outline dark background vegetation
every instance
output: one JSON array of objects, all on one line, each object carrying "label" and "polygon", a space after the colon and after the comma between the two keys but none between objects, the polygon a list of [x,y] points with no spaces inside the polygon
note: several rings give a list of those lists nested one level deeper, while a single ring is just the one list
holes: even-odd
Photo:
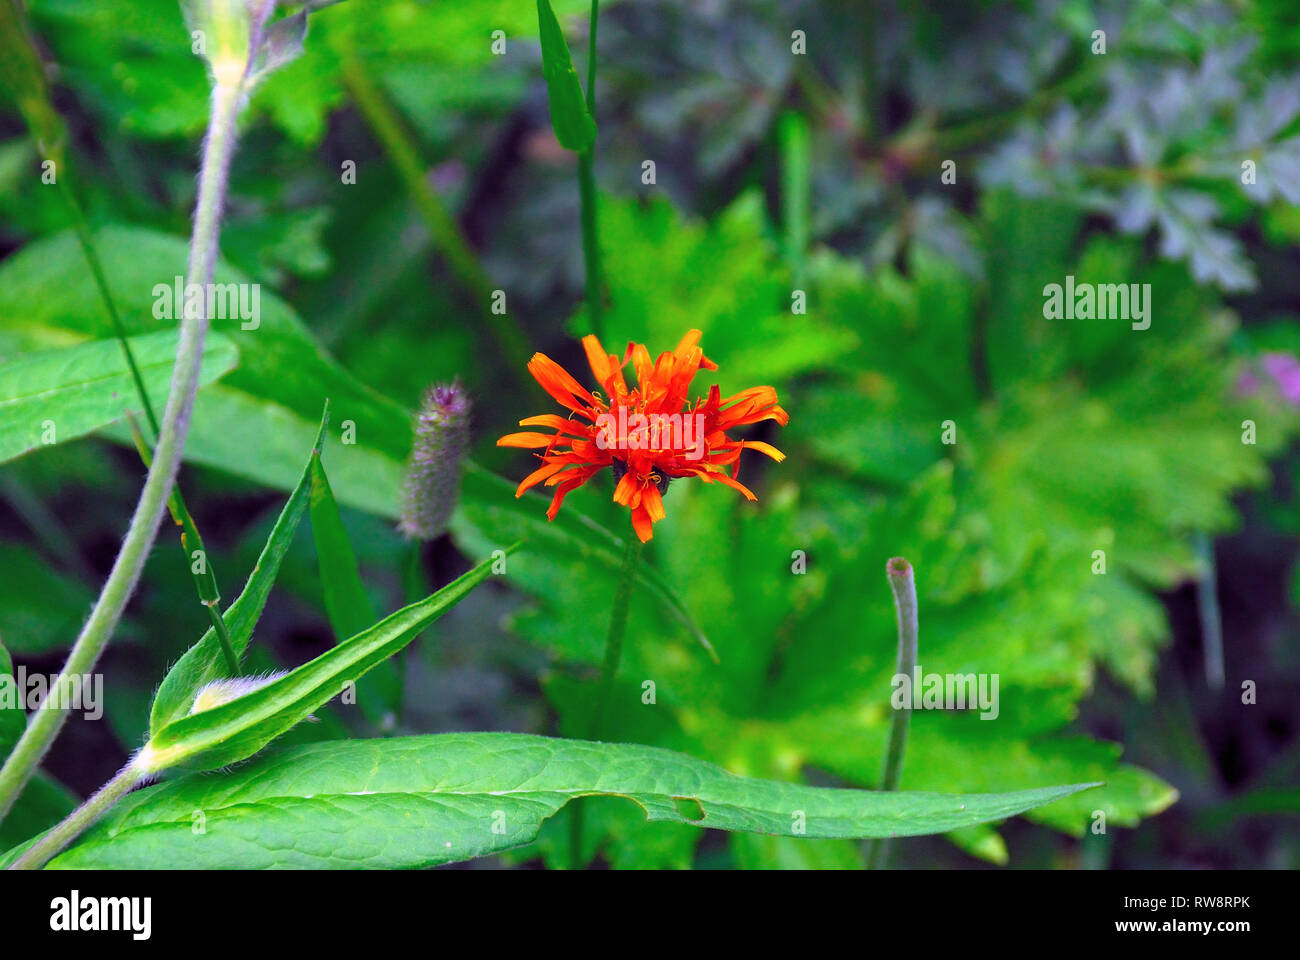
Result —
[{"label": "dark background vegetation", "polygon": [[[749,511],[720,489],[672,492],[651,556],[682,588],[734,672],[716,674],[648,603],[635,608],[629,643],[674,654],[633,656],[627,674],[673,677],[717,712],[681,698],[663,725],[626,716],[619,737],[674,746],[756,774],[871,786],[879,763],[884,698],[893,649],[883,558],[907,552],[922,583],[922,664],[1001,671],[1005,718],[992,731],[917,723],[904,788],[999,789],[1094,778],[1114,781],[1107,835],[1082,834],[1095,802],[985,833],[896,844],[895,864],[922,867],[1007,861],[1015,867],[1295,867],[1300,854],[1300,662],[1296,642],[1300,379],[1284,363],[1299,351],[1300,25],[1289,2],[709,2],[604,4],[600,16],[597,161],[614,343],[646,339],[655,354],[695,325],[726,376],[778,386],[792,426],[763,436],[791,454],[782,466],[744,463],[763,502]],[[316,15],[304,57],[255,95],[235,165],[221,251],[228,262],[289,302],[319,342],[357,379],[412,409],[427,384],[460,376],[475,400],[476,458],[509,477],[523,477],[528,459],[493,447],[493,438],[551,404],[510,362],[466,277],[453,268],[394,164],[364,90],[386,105],[528,343],[580,374],[582,262],[574,162],[552,136],[532,2],[349,2]],[[31,0],[25,5],[47,61],[91,220],[186,236],[207,93],[175,3],[162,0]],[[555,590],[528,580],[478,591],[406,653],[391,725],[332,708],[294,737],[474,729],[574,732],[599,648],[575,637],[604,614],[580,571]],[[40,452],[0,467],[0,637],[29,671],[55,672],[114,555],[144,474],[132,450],[96,437]],[[175,543],[164,530],[122,629],[104,659],[108,722],[70,722],[46,769],[82,796],[111,775],[141,739],[153,686],[205,625]],[[853,865],[853,844],[739,840],[655,827],[610,800],[596,862],[618,865]],[[283,495],[230,471],[187,464],[181,482],[229,596],[249,569]],[[16,110],[0,109],[0,254],[9,256],[68,227],[66,207],[36,179],[36,152]],[[332,644],[308,537],[300,536],[258,631],[256,664],[300,664]],[[1104,282],[1153,282],[1153,330],[1041,319],[1041,287],[1070,273]],[[349,509],[345,517],[374,598],[389,611],[409,596],[408,550],[388,519]],[[1206,681],[1198,536],[1212,542],[1227,668],[1223,689]],[[443,584],[492,540],[471,517],[419,557],[424,584]],[[584,78],[586,3],[556,3]],[[625,530],[602,485],[565,502]],[[3,295],[0,358],[33,344]],[[509,862],[563,862],[563,844],[547,836]],[[787,587],[790,549],[812,557],[809,583]],[[1089,569],[1094,548],[1108,548],[1112,587],[1099,588]],[[953,417],[961,432],[956,450],[939,445],[939,422]],[[792,288],[810,290],[810,318],[789,315]],[[1245,418],[1260,424],[1257,448],[1239,443]],[[488,52],[493,28],[509,33],[507,56]],[[1123,745],[1124,776],[1097,741]],[[1258,163],[1257,185],[1239,183],[1245,158]],[[957,161],[957,184],[940,184],[943,160]],[[641,183],[642,160],[656,160],[657,184]],[[807,55],[790,54],[795,29],[806,31]],[[339,169],[351,159],[358,182],[341,187]],[[1258,684],[1257,704],[1241,704],[1245,680]],[[1106,30],[1107,53],[1092,53],[1095,29]]]}]

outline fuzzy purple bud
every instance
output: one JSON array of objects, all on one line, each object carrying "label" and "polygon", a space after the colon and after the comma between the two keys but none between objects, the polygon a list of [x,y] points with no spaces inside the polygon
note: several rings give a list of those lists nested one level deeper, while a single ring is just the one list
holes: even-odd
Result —
[{"label": "fuzzy purple bud", "polygon": [[406,537],[428,540],[437,537],[444,532],[459,498],[462,463],[468,451],[470,402],[459,381],[432,386],[426,393],[414,427],[415,434],[412,455],[407,465],[399,528]]}]

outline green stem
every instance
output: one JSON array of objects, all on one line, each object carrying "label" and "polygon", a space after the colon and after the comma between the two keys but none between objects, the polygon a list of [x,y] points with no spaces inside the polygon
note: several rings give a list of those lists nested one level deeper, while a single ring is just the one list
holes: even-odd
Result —
[{"label": "green stem", "polygon": [[1225,681],[1222,619],[1217,593],[1217,575],[1213,539],[1203,532],[1198,532],[1195,538],[1202,574],[1197,583],[1197,597],[1207,682],[1212,689],[1222,689]]},{"label": "green stem", "polygon": [[92,242],[89,227],[80,204],[68,183],[66,173],[59,182],[60,191],[72,212],[76,234],[84,256],[90,268],[98,291],[108,313],[116,336],[119,341],[152,433],[156,436],[159,431],[159,426],[139,369],[128,341],[125,327],[109,290],[103,268]]},{"label": "green stem", "polygon": [[599,735],[612,693],[615,677],[620,666],[630,606],[631,596],[644,544],[634,535],[629,535],[619,580],[612,606],[608,635],[599,680],[598,695],[589,728],[589,739],[596,739]]},{"label": "green stem", "polygon": [[578,156],[578,171],[581,202],[581,218],[585,281],[585,293],[591,330],[601,341],[605,342],[604,310],[601,295],[601,261],[599,248],[596,191],[592,150],[589,148]]},{"label": "green stem", "polygon": [[[183,553],[201,603],[206,607],[225,658],[231,677],[239,677],[239,662],[219,608],[220,596],[214,572],[209,561],[203,540],[185,504],[178,483],[173,489],[167,506],[180,533],[180,541]],[[152,455],[148,442],[139,428],[133,415],[128,411],[126,418],[139,455],[147,470],[152,464]],[[193,550],[201,555],[203,573],[194,570]],[[127,355],[131,355],[130,346],[123,342]]]},{"label": "green stem", "polygon": [[[602,268],[599,244],[597,205],[598,200],[594,172],[594,144],[578,156],[578,174],[581,204],[581,222],[584,260],[585,294],[591,330],[603,342],[605,338],[604,313],[601,292]],[[595,119],[595,87],[597,67],[597,52],[598,0],[592,0],[591,6],[585,100],[588,112]]]},{"label": "green stem", "polygon": [[11,870],[28,870],[41,868],[141,781],[143,775],[131,764],[127,764],[116,776],[101,787],[96,793],[35,843],[9,866]]},{"label": "green stem", "polygon": [[[588,728],[588,739],[596,740],[599,736],[612,694],[615,678],[621,662],[632,592],[644,544],[634,535],[630,535],[627,542],[619,580],[613,600],[608,634],[598,684],[598,694]],[[570,822],[570,867],[577,868],[582,862],[582,844],[585,800],[580,798],[574,801]]]},{"label": "green stem", "polygon": [[588,50],[587,77],[585,100],[588,112],[594,120],[595,112],[595,94],[594,90],[596,74],[597,35],[599,8],[598,0],[592,0],[590,12],[590,20]]},{"label": "green stem", "polygon": [[240,673],[239,661],[233,647],[233,643],[218,606],[216,602],[210,603],[205,602],[204,605],[208,611],[211,620],[231,677],[238,677]]},{"label": "green stem", "polygon": [[[912,681],[918,656],[918,608],[913,569],[905,558],[895,557],[888,561],[886,571],[894,599],[898,632],[898,651],[895,674],[906,676]],[[911,705],[910,700],[900,709],[896,709],[891,718],[888,743],[881,780],[880,791],[896,791],[901,778],[910,719]],[[868,865],[871,869],[883,869],[887,863],[890,841],[883,837],[869,846]]]},{"label": "green stem", "polygon": [[[61,685],[92,670],[130,599],[154,541],[179,468],[198,383],[203,346],[209,324],[205,309],[186,314],[181,323],[176,362],[153,461],[125,538],[95,606],[75,642],[57,682]],[[203,152],[188,269],[188,281],[206,286],[211,282],[217,256],[220,217],[236,135],[236,122],[241,96],[241,85],[218,85],[213,89],[210,124]],[[5,815],[45,755],[68,715],[56,705],[61,699],[48,695],[34,715],[0,771],[0,820]]]}]

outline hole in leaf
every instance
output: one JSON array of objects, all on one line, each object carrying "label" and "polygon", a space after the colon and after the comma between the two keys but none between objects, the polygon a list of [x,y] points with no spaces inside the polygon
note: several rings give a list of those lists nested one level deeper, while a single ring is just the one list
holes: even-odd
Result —
[{"label": "hole in leaf", "polygon": [[699,821],[705,819],[705,813],[700,803],[696,798],[676,796],[672,798],[676,809],[679,815],[688,820]]}]

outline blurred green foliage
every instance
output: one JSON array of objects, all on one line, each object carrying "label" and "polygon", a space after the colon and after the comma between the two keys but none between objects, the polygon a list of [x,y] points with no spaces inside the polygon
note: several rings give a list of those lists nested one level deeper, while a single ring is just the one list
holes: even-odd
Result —
[{"label": "blurred green foliage", "polygon": [[[1161,652],[1198,642],[1198,625],[1170,622],[1174,592],[1200,577],[1194,535],[1234,536],[1279,569],[1300,535],[1299,397],[1265,365],[1269,356],[1300,353],[1295,323],[1300,186],[1300,33],[1284,2],[819,3],[769,0],[692,5],[630,0],[602,6],[596,165],[610,350],[634,339],[658,353],[698,326],[723,393],[770,382],[792,422],[752,433],[788,453],[780,466],[746,455],[740,467],[758,505],[717,487],[674,482],[646,559],[665,586],[637,592],[607,739],[677,748],[745,775],[873,787],[886,740],[895,628],[883,563],[904,554],[917,568],[924,670],[1000,676],[1001,715],[922,711],[913,718],[903,789],[991,792],[1098,779],[1107,785],[1029,813],[1028,820],[1077,839],[1047,846],[1013,826],[951,833],[956,848],[983,861],[1049,865],[1087,861],[1094,813],[1131,828],[1185,796],[1194,830],[1228,837],[1197,841],[1189,858],[1135,839],[1129,862],[1285,864],[1300,856],[1293,828],[1259,852],[1232,832],[1242,816],[1295,816],[1297,658],[1275,636],[1296,637],[1292,608],[1261,588],[1226,608],[1275,605],[1265,626],[1244,613],[1225,695],[1184,680],[1198,669]],[[410,549],[392,530],[412,408],[427,383],[460,375],[475,396],[477,462],[450,537],[427,550],[415,577],[443,580],[544,521],[542,500],[513,502],[485,470],[521,479],[529,458],[493,447],[494,437],[553,405],[539,388],[524,389],[485,320],[488,307],[460,283],[354,95],[358,71],[376,84],[475,255],[531,343],[589,382],[574,339],[586,331],[574,162],[552,135],[534,4],[515,0],[347,2],[313,16],[305,54],[255,93],[233,176],[218,279],[263,283],[261,329],[216,325],[238,348],[238,368],[200,393],[182,482],[230,593],[264,543],[283,491],[294,487],[323,399],[356,428],[356,445],[331,442],[325,457],[354,560],[339,569],[354,602],[390,611],[411,598]],[[133,335],[168,328],[151,313],[153,283],[183,272],[196,143],[207,111],[204,75],[172,0],[30,0],[28,5],[110,285]],[[569,497],[559,520],[509,564],[510,590],[475,593],[401,660],[396,730],[512,729],[584,735],[619,552],[582,541],[581,514],[627,536],[627,517],[604,476]],[[16,658],[55,665],[110,556],[140,474],[130,454],[100,438],[43,450],[0,466],[0,635]],[[16,110],[5,106],[0,136],[0,360],[112,336],[59,195],[41,183],[37,149]],[[608,799],[589,807],[584,855],[618,866],[856,866],[856,844],[731,835],[722,846],[693,828],[644,821],[630,804]],[[184,570],[160,550],[107,667],[115,751],[136,747],[157,679],[207,626]],[[301,535],[288,552],[253,653],[259,666],[291,666],[331,644],[340,613]],[[1045,319],[1043,288],[1073,275],[1078,283],[1150,283],[1151,329],[1120,319]],[[1261,736],[1220,719],[1243,709],[1236,687],[1252,678],[1289,705],[1241,771],[1226,771],[1207,736]],[[337,706],[299,740],[379,730],[382,712]],[[565,812],[511,860],[569,864]],[[582,73],[586,2],[553,2]],[[923,866],[951,856],[940,848],[897,845],[897,862]],[[684,609],[720,653],[717,666],[698,648]],[[805,30],[808,54],[791,54],[792,29]],[[67,798],[47,783],[51,818]],[[1257,181],[1241,183],[1241,161],[1256,163]],[[657,183],[642,182],[643,160],[656,161]]]}]

